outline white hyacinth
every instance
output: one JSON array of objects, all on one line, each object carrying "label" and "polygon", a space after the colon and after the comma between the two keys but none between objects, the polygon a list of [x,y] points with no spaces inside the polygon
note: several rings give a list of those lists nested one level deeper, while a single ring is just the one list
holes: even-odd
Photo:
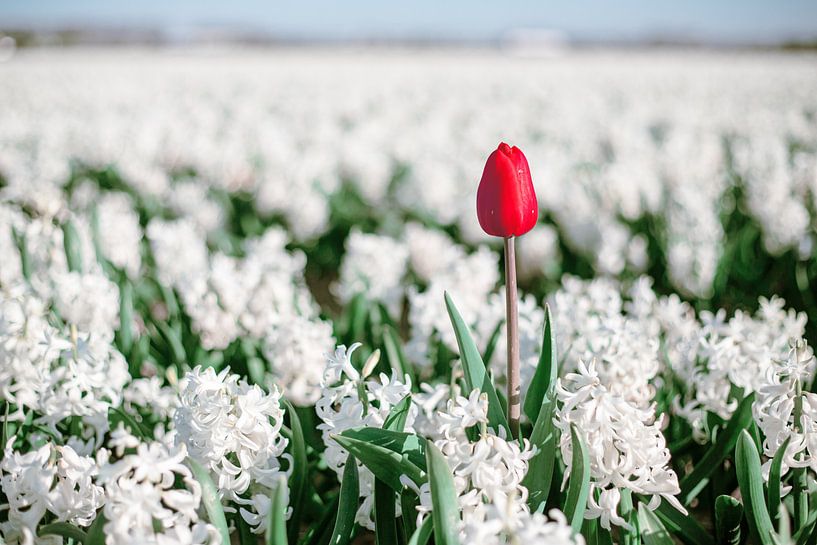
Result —
[{"label": "white hyacinth", "polygon": [[54,287],[54,306],[63,320],[81,330],[92,332],[109,340],[113,339],[115,329],[118,325],[119,319],[119,288],[100,272],[65,272],[53,275]]},{"label": "white hyacinth", "polygon": [[24,454],[12,449],[16,437],[11,437],[5,446],[3,458],[0,462],[0,488],[7,499],[7,504],[0,507],[0,512],[7,511],[3,517],[6,522],[0,522],[0,533],[8,543],[27,542],[26,533],[37,534],[37,526],[46,514],[50,514],[59,522],[68,522],[80,526],[89,526],[96,517],[96,511],[105,501],[102,488],[93,482],[99,470],[96,462],[90,457],[78,455],[70,446],[57,446],[50,442],[37,449]]},{"label": "white hyacinth", "polygon": [[532,513],[518,506],[518,500],[499,496],[491,503],[482,504],[464,519],[460,542],[472,545],[517,545],[544,543],[555,545],[584,545],[585,541],[581,534],[574,533],[563,513],[557,510],[549,511],[550,520],[542,513]]},{"label": "white hyacinth", "polygon": [[[393,406],[410,393],[411,385],[407,375],[402,381],[394,374],[391,378],[382,373],[376,378],[370,378],[356,369],[351,362],[351,356],[360,345],[356,343],[350,347],[340,346],[331,354],[326,355],[327,362],[323,378],[323,393],[315,405],[316,413],[323,422],[318,425],[326,449],[323,455],[328,466],[341,478],[348,454],[332,437],[346,430],[359,427],[381,427]],[[369,529],[374,529],[374,522],[372,518],[374,477],[370,470],[357,461],[358,467],[360,496],[364,499],[356,514],[355,522]],[[407,417],[405,431],[411,432],[416,410],[412,409]],[[361,399],[359,393],[365,393],[365,398]],[[373,370],[364,368],[367,373]]]},{"label": "white hyacinth", "polygon": [[312,320],[298,315],[287,318],[282,318],[273,326],[263,345],[264,356],[269,363],[273,381],[282,386],[285,396],[298,406],[308,406],[315,403],[321,397],[321,384],[325,362],[325,354],[335,346],[332,324],[319,320]]},{"label": "white hyacinth", "polygon": [[763,466],[764,475],[767,479],[772,460],[787,439],[789,443],[783,456],[781,470],[781,476],[785,475],[789,468],[798,468],[807,467],[817,473],[817,394],[805,390],[804,386],[809,384],[814,375],[816,362],[813,352],[804,341],[798,339],[792,341],[788,357],[784,360],[772,363],[766,373],[766,384],[758,390],[753,408],[754,418],[765,438],[763,442],[763,453],[769,458]]},{"label": "white hyacinth", "polygon": [[[656,419],[654,407],[644,408],[636,406],[620,395],[612,392],[602,384],[593,362],[587,365],[580,361],[577,373],[571,373],[557,383],[557,395],[562,404],[555,422],[561,431],[560,446],[565,465],[570,468],[574,447],[571,437],[571,426],[575,426],[576,431],[583,441],[588,452],[590,464],[591,484],[586,518],[599,518],[602,527],[609,529],[611,524],[622,526],[628,525],[618,512],[622,489],[650,497],[649,508],[654,510],[663,499],[681,512],[687,513],[675,497],[680,491],[678,479],[670,464],[670,453],[661,430],[663,418]],[[568,468],[565,480],[571,475]]]},{"label": "white hyacinth", "polygon": [[268,523],[268,510],[259,512],[255,509],[264,503],[261,497],[268,497],[277,484],[279,476],[287,474],[281,467],[281,459],[286,458],[291,469],[291,458],[284,451],[288,441],[281,433],[284,412],[280,405],[280,393],[275,389],[267,393],[257,385],[251,385],[225,368],[218,374],[211,368],[204,369],[199,366],[186,374],[180,382],[180,400],[174,416],[177,444],[185,444],[191,457],[209,469],[222,497],[241,506],[240,512],[243,518],[254,527],[254,531],[263,533]]},{"label": "white hyacinth", "polygon": [[356,295],[362,294],[369,300],[382,302],[393,316],[397,314],[404,294],[403,279],[407,267],[409,252],[405,244],[389,237],[364,233],[353,229],[346,242],[346,252],[340,270],[340,279],[335,289],[342,302],[347,303]]},{"label": "white hyacinth", "polygon": [[[510,498],[518,498],[517,508],[525,510],[528,492],[522,481],[527,472],[529,459],[536,453],[526,438],[521,443],[496,435],[496,430],[487,429],[488,396],[475,389],[467,398],[462,396],[449,400],[446,411],[437,414],[438,432],[432,438],[451,468],[460,507],[465,521],[486,502],[506,501]],[[420,487],[420,516],[431,511],[430,485],[426,483]],[[477,438],[473,441],[468,434],[469,428],[477,432]]]},{"label": "white hyacinth", "polygon": [[[220,545],[220,536],[212,525],[200,520],[201,486],[183,462],[188,453],[183,444],[172,449],[158,442],[140,444],[134,454],[129,454],[114,463],[105,465],[100,469],[99,482],[104,486],[105,496],[104,513],[105,517],[104,532],[107,545],[131,544],[164,545],[169,544]],[[175,486],[181,482],[181,489]]]}]

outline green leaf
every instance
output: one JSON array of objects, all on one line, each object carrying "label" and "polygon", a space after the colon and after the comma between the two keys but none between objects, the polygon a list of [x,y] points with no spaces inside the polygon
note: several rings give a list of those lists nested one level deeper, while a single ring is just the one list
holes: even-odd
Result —
[{"label": "green leaf", "polygon": [[85,543],[88,535],[82,530],[73,525],[66,522],[56,522],[40,526],[38,533],[39,536],[55,535],[72,539],[79,542]]},{"label": "green leaf", "polygon": [[30,282],[32,273],[31,268],[31,261],[26,238],[25,233],[18,232],[16,228],[12,226],[12,236],[18,248],[20,259],[21,271],[25,280]]},{"label": "green leaf", "polygon": [[412,365],[405,356],[402,350],[400,341],[396,333],[392,327],[387,324],[383,329],[383,342],[387,358],[392,369],[398,373],[401,378],[408,374],[411,385],[412,391],[418,391],[419,384]]},{"label": "green leaf", "polygon": [[578,533],[581,528],[590,486],[590,465],[588,452],[581,438],[576,432],[575,426],[571,424],[571,435],[572,455],[570,476],[564,512],[574,532]]},{"label": "green leaf", "polygon": [[556,400],[546,397],[543,402],[543,406],[538,412],[538,416],[530,438],[531,444],[537,447],[537,453],[529,460],[529,469],[522,483],[529,489],[528,505],[532,511],[543,512],[550,492],[557,451],[558,434],[559,430],[553,425],[553,415],[556,405]]},{"label": "green leaf", "polygon": [[420,527],[419,526],[409,540],[408,545],[426,545],[430,539],[433,532],[433,520],[431,516],[427,516],[424,520]]},{"label": "green leaf", "polygon": [[208,470],[191,457],[187,457],[187,464],[191,469],[194,476],[201,486],[202,492],[201,502],[204,506],[210,522],[216,528],[220,535],[222,543],[230,543],[229,533],[226,519],[217,489],[210,476]]},{"label": "green leaf", "polygon": [[639,504],[638,509],[637,518],[640,534],[643,541],[644,545],[673,545],[673,540],[669,533],[656,515],[643,504]]},{"label": "green leaf", "polygon": [[351,453],[347,458],[343,473],[336,521],[330,541],[330,545],[347,545],[351,540],[355,525],[355,519],[358,508],[359,500],[359,480],[357,467],[355,458]]},{"label": "green leaf", "polygon": [[407,475],[413,482],[419,486],[425,482],[425,473],[409,460],[408,456],[403,456],[396,452],[385,447],[369,443],[365,441],[344,435],[332,436],[338,444],[351,453],[378,478],[388,485],[396,492],[401,492],[404,486],[400,482],[400,475]]},{"label": "green leaf", "polygon": [[505,323],[505,319],[501,319],[497,324],[494,329],[490,337],[482,356],[483,362],[490,362],[497,345],[503,327]]},{"label": "green leaf", "polygon": [[[319,543],[329,543],[330,534],[333,529],[331,523],[335,518],[338,510],[339,502],[339,495],[334,495],[331,500],[327,503],[320,516],[319,520],[312,524],[302,539],[300,540],[299,545],[316,545]],[[325,535],[326,539],[322,539]]]},{"label": "green leaf", "polygon": [[768,483],[768,512],[774,521],[778,521],[780,513],[779,509],[781,502],[781,474],[782,462],[791,439],[790,435],[779,448],[773,459],[770,467]]},{"label": "green leaf", "polygon": [[424,472],[426,459],[425,452],[426,440],[412,433],[375,428],[362,427],[343,431],[340,435],[345,438],[353,439],[376,446],[383,447],[407,458],[412,463]]},{"label": "green leaf", "polygon": [[89,528],[87,533],[88,535],[84,545],[105,545],[105,540],[104,527],[107,521],[102,510],[100,510],[97,515],[94,521]]},{"label": "green leaf", "polygon": [[713,472],[721,468],[724,460],[733,450],[737,442],[739,434],[752,423],[752,406],[755,397],[754,392],[743,398],[735,412],[728,422],[726,427],[718,437],[715,443],[706,453],[700,461],[696,463],[693,471],[686,475],[680,482],[681,492],[680,500],[684,505],[688,505],[708,483]]},{"label": "green leaf", "polygon": [[289,487],[290,503],[293,509],[288,525],[288,540],[291,544],[296,542],[299,534],[304,502],[306,495],[309,476],[305,441],[299,417],[296,410],[288,400],[282,400],[289,418],[291,434],[290,441],[293,469],[289,479]]},{"label": "green leaf", "polygon": [[463,368],[466,383],[469,393],[475,389],[487,394],[489,403],[488,410],[488,425],[497,431],[503,426],[510,437],[510,431],[506,417],[489,376],[486,370],[485,365],[468,327],[460,315],[447,291],[444,298],[447,309],[454,328]]},{"label": "green leaf", "polygon": [[[653,511],[667,529],[689,545],[715,545],[715,542],[709,533],[692,517],[679,511],[665,500],[663,498],[658,508]],[[638,498],[643,503],[648,503],[647,498]]]},{"label": "green leaf", "polygon": [[119,407],[110,407],[108,415],[109,422],[112,429],[114,428],[116,423],[120,421],[124,423],[126,427],[130,428],[131,433],[136,436],[145,441],[149,441],[153,440],[153,434],[145,425],[135,420],[132,415],[131,415]]},{"label": "green leaf", "polygon": [[537,422],[540,409],[544,407],[545,398],[553,399],[558,369],[555,337],[552,325],[552,318],[549,306],[545,305],[545,319],[541,351],[536,370],[527,391],[524,407],[524,411],[531,422]]},{"label": "green leaf", "polygon": [[286,522],[287,498],[287,482],[285,476],[280,476],[271,496],[269,519],[269,523],[266,532],[266,545],[288,545]]},{"label": "green leaf", "polygon": [[417,514],[418,516],[417,507],[419,504],[419,500],[415,492],[409,489],[404,489],[400,494],[401,518],[404,530],[406,536],[413,536],[417,529],[416,524]]},{"label": "green leaf", "polygon": [[763,491],[763,481],[759,454],[752,438],[746,430],[740,433],[735,453],[735,462],[739,486],[750,531],[755,541],[765,545],[774,545],[772,523],[767,509]]},{"label": "green leaf", "polygon": [[741,541],[741,523],[743,516],[743,507],[740,501],[728,495],[721,495],[716,498],[715,505],[715,520],[716,536],[719,544],[726,545],[739,545]]},{"label": "green leaf", "polygon": [[379,545],[393,545],[397,543],[396,513],[395,510],[395,491],[379,479],[375,479],[374,486],[374,514],[376,543]]},{"label": "green leaf", "polygon": [[407,395],[392,407],[384,422],[382,428],[388,430],[399,432],[403,431],[408,417],[411,404],[411,394]]},{"label": "green leaf", "polygon": [[[377,477],[374,484],[374,515],[376,544],[381,545],[391,545],[397,543],[397,534],[395,504],[395,491]],[[404,429],[411,402],[411,396],[407,395],[399,402],[392,407],[382,427],[391,431],[400,432]]]},{"label": "green leaf", "polygon": [[82,272],[82,250],[79,234],[76,227],[72,221],[68,221],[63,226],[63,243],[69,271],[74,272]]},{"label": "green leaf", "polygon": [[426,449],[426,461],[428,469],[428,477],[431,490],[432,510],[432,516],[434,529],[435,545],[459,545],[458,527],[460,519],[459,507],[456,490],[454,484],[453,475],[446,459],[433,443],[429,442]]},{"label": "green leaf", "polygon": [[120,286],[120,310],[119,315],[120,319],[119,332],[120,348],[124,354],[129,354],[134,341],[133,326],[133,285],[125,279]]}]

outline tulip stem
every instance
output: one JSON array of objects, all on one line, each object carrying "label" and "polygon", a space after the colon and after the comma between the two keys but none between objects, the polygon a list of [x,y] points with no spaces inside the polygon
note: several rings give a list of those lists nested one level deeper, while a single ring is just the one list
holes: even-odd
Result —
[{"label": "tulip stem", "polygon": [[514,439],[519,437],[520,406],[521,402],[520,385],[518,320],[516,264],[515,253],[515,240],[513,236],[504,238],[504,258],[506,281],[506,320],[507,342],[507,383],[508,421],[511,433]]}]

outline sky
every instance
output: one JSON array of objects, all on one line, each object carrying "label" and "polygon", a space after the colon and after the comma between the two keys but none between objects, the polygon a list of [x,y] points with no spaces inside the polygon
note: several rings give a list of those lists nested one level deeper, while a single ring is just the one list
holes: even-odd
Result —
[{"label": "sky", "polygon": [[227,27],[268,33],[286,38],[309,39],[411,39],[494,40],[513,28],[562,30],[570,37],[587,40],[623,40],[685,37],[713,42],[774,42],[817,38],[817,0],[652,0],[602,0],[489,2],[480,0],[420,0],[397,2],[366,0],[275,1],[270,0],[142,0],[125,2],[120,0],[0,0],[0,28],[29,27],[102,26],[158,27],[172,34],[203,26]]}]

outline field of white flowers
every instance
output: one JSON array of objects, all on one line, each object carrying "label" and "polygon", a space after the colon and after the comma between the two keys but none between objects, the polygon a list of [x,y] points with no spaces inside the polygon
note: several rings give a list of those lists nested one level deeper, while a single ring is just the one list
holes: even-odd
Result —
[{"label": "field of white flowers", "polygon": [[[549,58],[517,58],[487,51],[260,50],[255,51],[118,50],[22,51],[0,66],[0,412],[3,416],[0,470],[0,544],[167,544],[412,545],[577,544],[817,544],[817,383],[811,342],[817,335],[817,56],[773,53],[580,51]],[[540,223],[517,241],[522,414],[521,438],[512,438],[506,420],[506,308],[501,239],[486,236],[476,218],[475,195],[486,158],[503,139],[525,150],[538,199]]]}]

